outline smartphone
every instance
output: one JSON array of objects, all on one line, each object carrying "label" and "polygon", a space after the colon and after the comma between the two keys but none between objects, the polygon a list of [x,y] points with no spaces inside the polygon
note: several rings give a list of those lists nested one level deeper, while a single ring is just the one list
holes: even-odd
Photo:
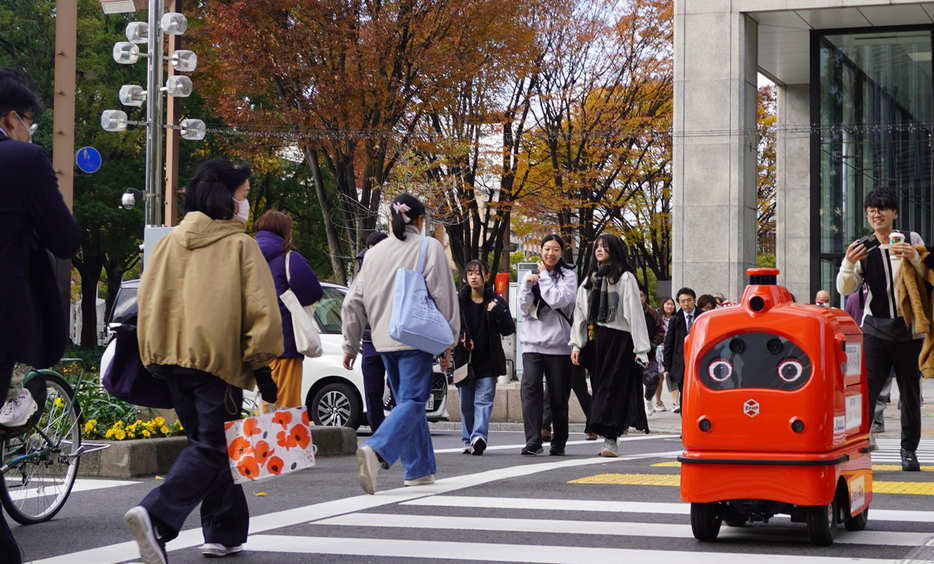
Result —
[{"label": "smartphone", "polygon": [[875,234],[871,234],[867,236],[857,240],[857,243],[861,243],[864,247],[867,252],[879,247],[881,243],[878,239]]}]

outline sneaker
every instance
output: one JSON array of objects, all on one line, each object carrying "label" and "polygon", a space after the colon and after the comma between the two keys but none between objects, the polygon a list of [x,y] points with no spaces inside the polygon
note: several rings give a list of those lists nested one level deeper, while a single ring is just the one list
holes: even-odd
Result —
[{"label": "sneaker", "polygon": [[141,559],[144,564],[167,564],[167,559],[164,542],[159,533],[152,524],[148,511],[143,506],[138,506],[129,510],[124,516],[124,520],[131,534],[137,542]]},{"label": "sneaker", "polygon": [[542,446],[526,445],[520,452],[521,455],[532,456],[538,455],[543,453],[543,449]]},{"label": "sneaker", "polygon": [[654,411],[664,412],[667,411],[666,407],[663,402],[659,400],[655,403],[654,407]]},{"label": "sneaker", "polygon": [[429,485],[435,483],[435,478],[433,474],[430,474],[416,479],[410,480],[404,480],[404,486],[416,486]]},{"label": "sneaker", "polygon": [[679,413],[681,412],[681,408],[680,404],[674,404],[673,406],[672,413]]},{"label": "sneaker", "polygon": [[645,407],[647,415],[653,415],[656,410],[652,400],[646,398],[645,403]]},{"label": "sneaker", "polygon": [[468,445],[466,446],[465,446],[463,451],[462,454],[468,455],[472,454],[472,447]]},{"label": "sneaker", "polygon": [[598,439],[598,435],[594,433],[586,433],[586,435],[585,440],[590,441],[594,441]]},{"label": "sneaker", "polygon": [[472,454],[476,456],[481,456],[485,450],[487,445],[486,446],[486,441],[482,438],[478,438],[473,444],[472,450]]},{"label": "sneaker", "polygon": [[544,427],[541,431],[541,437],[543,442],[550,442],[552,438],[552,435],[550,430]]},{"label": "sneaker", "polygon": [[356,450],[356,458],[359,465],[359,483],[365,492],[372,495],[375,494],[377,487],[377,479],[381,464],[376,452],[370,446],[364,446]]},{"label": "sneaker", "polygon": [[618,457],[618,448],[616,440],[606,439],[605,437],[603,446],[599,452],[599,456],[604,457]]},{"label": "sneaker", "polygon": [[565,456],[566,454],[565,449],[560,449],[552,447],[550,450],[549,455],[552,456]]},{"label": "sneaker", "polygon": [[874,432],[870,431],[868,439],[870,444],[869,448],[867,452],[873,452],[878,450],[878,446],[876,440]]},{"label": "sneaker", "polygon": [[872,425],[872,431],[875,433],[884,433],[885,431],[884,423],[881,421],[874,421]]},{"label": "sneaker", "polygon": [[902,471],[911,471],[915,472],[920,471],[920,466],[915,452],[906,450],[902,447],[901,451]]},{"label": "sneaker", "polygon": [[18,427],[24,425],[37,410],[38,406],[28,389],[23,388],[16,397],[7,401],[0,409],[0,425],[7,427]]},{"label": "sneaker", "polygon": [[203,557],[223,557],[232,554],[240,553],[243,549],[243,545],[228,546],[218,543],[205,543],[199,547]]}]

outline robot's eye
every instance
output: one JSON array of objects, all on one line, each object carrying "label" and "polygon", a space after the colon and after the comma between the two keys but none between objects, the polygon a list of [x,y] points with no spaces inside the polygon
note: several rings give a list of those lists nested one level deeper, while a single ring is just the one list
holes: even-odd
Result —
[{"label": "robot's eye", "polygon": [[728,360],[717,359],[708,364],[708,376],[713,380],[719,383],[724,381],[731,377],[733,373],[733,366]]},{"label": "robot's eye", "polygon": [[791,383],[799,379],[804,374],[804,368],[802,363],[796,359],[787,359],[778,364],[777,371],[778,377],[785,382]]}]

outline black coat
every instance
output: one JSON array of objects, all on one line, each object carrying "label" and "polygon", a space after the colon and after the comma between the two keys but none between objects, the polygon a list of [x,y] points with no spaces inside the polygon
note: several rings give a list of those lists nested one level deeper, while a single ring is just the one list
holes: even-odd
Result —
[{"label": "black coat", "polygon": [[[688,333],[686,325],[684,310],[680,310],[670,318],[667,334],[665,334],[664,349],[664,368],[668,372],[672,382],[683,383],[685,365],[684,356],[684,341]],[[695,307],[693,314],[695,323],[702,312],[701,309]]]},{"label": "black coat", "polygon": [[[493,365],[496,370],[496,374],[482,375],[491,377],[506,374],[505,354],[500,337],[512,335],[516,328],[507,304],[488,284],[485,289],[483,306],[486,307],[490,301],[495,301],[497,305],[492,310],[486,312],[487,334],[489,338],[488,349],[492,355]],[[458,295],[461,312],[461,328],[454,352],[454,367],[461,367],[469,361],[470,353],[464,348],[463,341],[464,335],[473,333],[468,325],[469,316],[465,314],[471,300],[471,290],[470,286],[465,286]]]},{"label": "black coat", "polygon": [[64,352],[67,342],[67,324],[55,276],[46,249],[60,259],[71,259],[77,252],[80,240],[80,229],[58,190],[57,179],[47,156],[41,147],[10,139],[0,132],[0,362],[22,362],[37,368],[48,367],[58,361]]}]

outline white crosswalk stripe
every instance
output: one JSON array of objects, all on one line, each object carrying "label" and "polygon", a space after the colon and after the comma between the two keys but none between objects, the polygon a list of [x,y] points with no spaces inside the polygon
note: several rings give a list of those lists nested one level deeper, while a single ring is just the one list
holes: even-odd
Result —
[{"label": "white crosswalk stripe", "polygon": [[[901,464],[900,449],[900,439],[877,438],[877,442],[878,450],[872,453],[872,461],[876,464]],[[928,439],[922,438],[916,451],[917,457],[921,465],[934,465],[934,439]]]}]

